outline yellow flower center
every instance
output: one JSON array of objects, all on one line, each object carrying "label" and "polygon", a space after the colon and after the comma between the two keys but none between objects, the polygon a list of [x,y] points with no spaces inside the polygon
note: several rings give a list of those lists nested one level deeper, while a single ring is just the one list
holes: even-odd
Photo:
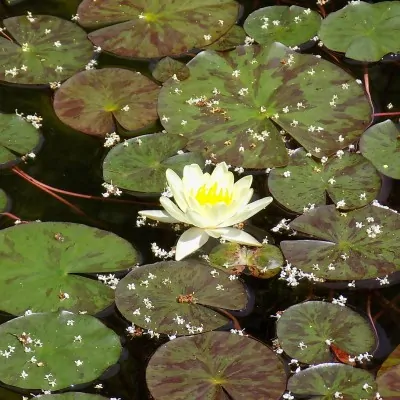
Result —
[{"label": "yellow flower center", "polygon": [[211,187],[206,184],[202,185],[198,190],[195,196],[196,200],[202,205],[209,204],[213,205],[217,203],[222,202],[226,204],[230,204],[232,200],[232,195],[227,189],[223,189],[219,188],[217,183],[214,183]]}]

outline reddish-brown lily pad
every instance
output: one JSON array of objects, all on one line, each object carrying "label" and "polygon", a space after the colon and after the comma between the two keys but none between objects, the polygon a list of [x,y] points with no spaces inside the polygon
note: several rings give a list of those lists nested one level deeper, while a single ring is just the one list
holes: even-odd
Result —
[{"label": "reddish-brown lily pad", "polygon": [[75,75],[62,84],[55,94],[54,101],[54,109],[61,121],[75,129],[87,134],[98,136],[103,136],[116,130],[114,119],[125,129],[130,131],[142,129],[158,120],[156,108],[159,86],[138,72],[134,72],[126,69],[116,68],[103,68],[105,69],[83,71]]},{"label": "reddish-brown lily pad", "polygon": [[189,1],[175,0],[126,0],[120,3],[113,0],[104,0],[98,3],[91,0],[84,0],[78,8],[79,22],[84,27],[94,29],[101,28],[89,34],[89,39],[105,51],[121,56],[128,57],[151,58],[184,53],[194,48],[201,48],[215,41],[228,31],[236,21],[240,5],[235,0],[193,0]]},{"label": "reddish-brown lily pad", "polygon": [[204,334],[195,336],[178,338],[165,344],[159,348],[150,360],[146,373],[146,380],[151,393],[156,400],[207,399],[219,400],[234,399],[250,399],[277,400],[283,394],[286,384],[286,376],[282,362],[273,351],[258,341],[247,337],[224,332],[209,332]]}]

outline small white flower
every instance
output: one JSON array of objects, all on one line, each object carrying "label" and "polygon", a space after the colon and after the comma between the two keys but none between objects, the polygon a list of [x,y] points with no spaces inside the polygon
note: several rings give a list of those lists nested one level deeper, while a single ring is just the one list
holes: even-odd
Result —
[{"label": "small white flower", "polygon": [[75,363],[77,367],[78,365],[78,367],[82,365],[83,365],[83,361],[79,360],[76,360]]},{"label": "small white flower", "polygon": [[291,176],[291,172],[287,170],[288,171],[284,171],[283,174],[283,176],[286,177],[286,178]]}]

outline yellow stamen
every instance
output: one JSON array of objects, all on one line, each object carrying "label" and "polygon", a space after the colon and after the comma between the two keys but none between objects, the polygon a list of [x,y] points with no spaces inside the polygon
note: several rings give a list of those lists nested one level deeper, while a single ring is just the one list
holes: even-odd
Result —
[{"label": "yellow stamen", "polygon": [[229,205],[232,201],[232,194],[226,189],[219,188],[217,183],[215,182],[211,187],[206,184],[202,185],[197,191],[195,197],[198,202],[202,205],[207,204],[211,204],[213,205],[217,203],[222,202]]}]

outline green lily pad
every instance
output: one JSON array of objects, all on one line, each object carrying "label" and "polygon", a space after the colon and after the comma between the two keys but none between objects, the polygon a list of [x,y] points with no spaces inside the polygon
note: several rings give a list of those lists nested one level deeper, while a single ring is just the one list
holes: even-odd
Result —
[{"label": "green lily pad", "polygon": [[378,386],[378,391],[382,398],[386,400],[398,400],[400,391],[400,364],[390,367],[383,373],[378,376],[376,382]]},{"label": "green lily pad", "polygon": [[332,361],[334,358],[331,353],[330,347],[331,343],[347,353],[354,356],[368,352],[372,353],[376,346],[376,341],[373,329],[368,321],[356,312],[347,307],[321,301],[308,301],[304,303],[294,305],[285,310],[277,322],[277,335],[280,345],[289,357],[294,358],[303,363],[314,364]]},{"label": "green lily pad", "polygon": [[400,130],[392,120],[386,120],[386,121],[376,124],[366,130],[360,140],[360,149],[363,155],[383,174],[395,179],[400,179]]},{"label": "green lily pad", "polygon": [[91,135],[103,136],[116,130],[114,119],[126,130],[138,130],[156,122],[157,118],[156,103],[159,90],[159,86],[138,72],[120,68],[103,68],[105,69],[83,71],[75,75],[62,84],[55,94],[54,99],[54,109],[59,119],[64,123],[75,129]]},{"label": "green lily pad", "polygon": [[0,251],[1,255],[0,274],[2,278],[0,282],[0,309],[14,315],[22,314],[28,309],[35,312],[54,311],[60,308],[76,311],[84,310],[90,313],[95,313],[112,304],[114,297],[114,291],[99,281],[81,276],[76,274],[111,272],[125,270],[135,265],[137,258],[136,252],[128,242],[112,233],[87,226],[73,223],[49,222],[23,224],[0,230]]},{"label": "green lily pad", "polygon": [[327,363],[314,366],[299,372],[289,378],[288,385],[288,390],[296,396],[304,398],[311,398],[314,400],[337,400],[338,398],[371,400],[375,399],[377,386],[372,375],[367,371],[346,365],[333,363]]},{"label": "green lily pad", "polygon": [[230,50],[240,45],[244,44],[246,37],[246,33],[242,27],[237,25],[233,25],[227,32],[216,41],[208,46],[204,48],[219,51],[225,51]]},{"label": "green lily pad", "polygon": [[35,15],[31,17],[23,15],[4,19],[3,24],[7,30],[7,34],[13,38],[14,42],[0,36],[0,64],[2,68],[0,72],[0,80],[20,84],[47,84],[64,80],[84,68],[93,55],[93,46],[87,38],[86,32],[74,23],[57,17],[45,15]]},{"label": "green lily pad", "polygon": [[20,162],[22,157],[36,149],[40,143],[40,133],[33,125],[20,116],[13,114],[0,114],[0,168],[8,168]]},{"label": "green lily pad", "polygon": [[287,167],[276,168],[271,171],[268,178],[268,187],[271,193],[276,200],[291,211],[301,213],[312,204],[316,206],[325,205],[327,201],[327,193],[335,203],[345,200],[345,205],[340,209],[347,210],[362,207],[374,200],[379,193],[381,182],[379,175],[373,165],[363,156],[346,152],[340,158],[336,157],[323,164],[314,160],[306,155],[306,151],[300,147],[291,156]]},{"label": "green lily pad", "polygon": [[[208,50],[200,53],[187,64],[190,70],[190,78],[180,82],[168,80],[160,91],[158,102],[158,113],[167,132],[183,135],[189,139],[188,147],[189,151],[201,151],[214,162],[225,161],[232,165],[247,168],[259,168],[283,166],[288,163],[287,151],[280,133],[280,129],[287,131],[311,153],[317,157],[328,156],[349,145],[361,135],[369,121],[371,109],[363,90],[352,77],[335,65],[311,55],[295,53],[280,43],[275,43],[269,47],[241,46],[230,52],[219,53]],[[338,131],[343,137],[343,141],[338,141]]]},{"label": "green lily pad", "polygon": [[146,380],[151,393],[156,400],[205,399],[225,400],[230,399],[253,399],[276,400],[283,394],[286,384],[286,376],[282,362],[271,349],[254,339],[225,332],[209,332],[204,334],[187,337],[178,338],[167,343],[159,348],[149,361],[146,372]]},{"label": "green lily pad", "polygon": [[45,395],[41,395],[40,397],[45,400],[109,400],[109,398],[94,394],[83,393],[77,392],[68,392],[66,393],[55,394]]},{"label": "green lily pad", "polygon": [[120,281],[116,289],[115,299],[117,307],[126,319],[143,328],[160,333],[184,335],[209,331],[220,327],[228,323],[229,319],[209,307],[215,307],[232,310],[240,310],[246,308],[247,298],[245,286],[238,280],[229,280],[229,274],[222,271],[213,272],[212,268],[198,261],[193,260],[180,262],[168,261],[161,262],[136,268]]},{"label": "green lily pad", "polygon": [[194,48],[200,48],[214,41],[223,35],[236,21],[239,9],[239,4],[232,0],[192,0],[183,4],[181,0],[129,0],[121,4],[111,0],[105,0],[98,4],[94,4],[92,0],[84,0],[78,8],[79,23],[86,28],[102,28],[90,33],[89,38],[95,45],[100,46],[105,51],[125,57],[151,58],[184,53]]},{"label": "green lily pad", "polygon": [[385,276],[400,270],[400,215],[388,209],[371,205],[343,214],[338,211],[333,204],[316,208],[297,218],[290,223],[290,228],[310,236],[310,240],[282,241],[280,245],[284,255],[289,263],[307,273],[314,273],[315,277],[332,280],[354,280],[375,278]]},{"label": "green lily pad", "polygon": [[37,314],[16,318],[0,326],[0,348],[2,352],[2,361],[0,365],[0,380],[8,385],[29,389],[57,390],[78,384],[89,382],[97,378],[109,367],[118,361],[122,349],[120,343],[119,336],[94,317],[87,315],[80,315],[62,311],[60,312]]},{"label": "green lily pad", "polygon": [[266,279],[276,275],[280,270],[284,262],[283,256],[278,246],[265,244],[261,247],[246,247],[236,243],[222,243],[213,248],[209,255],[210,264],[214,267],[232,274],[236,274],[247,271],[251,275],[258,278]]},{"label": "green lily pad", "polygon": [[326,47],[331,50],[345,53],[346,57],[359,61],[370,62],[379,61],[385,54],[400,52],[400,42],[398,38],[400,34],[400,3],[389,1],[371,4],[361,1],[350,4],[335,12],[330,13],[322,22],[318,35]]},{"label": "green lily pad", "polygon": [[297,6],[293,5],[291,6],[272,6],[258,9],[250,14],[244,23],[244,28],[248,35],[254,38],[259,44],[268,45],[274,42],[280,42],[287,46],[292,46],[299,45],[306,42],[316,36],[321,23],[321,17],[317,12]]},{"label": "green lily pad", "polygon": [[3,191],[5,190],[0,189],[0,212],[4,212],[8,205],[8,199],[7,194]]},{"label": "green lily pad", "polygon": [[172,169],[176,172],[182,174],[184,166],[192,163],[204,165],[204,159],[199,153],[176,153],[183,149],[188,140],[177,135],[166,135],[164,132],[142,136],[130,139],[113,147],[107,155],[103,163],[103,179],[107,182],[111,182],[122,190],[149,193],[159,193],[163,191],[166,185],[165,173],[168,168]]},{"label": "green lily pad", "polygon": [[152,76],[156,79],[161,82],[165,82],[170,78],[175,75],[176,79],[183,80],[189,78],[190,72],[186,64],[169,57],[165,57],[159,61],[152,72]]}]

